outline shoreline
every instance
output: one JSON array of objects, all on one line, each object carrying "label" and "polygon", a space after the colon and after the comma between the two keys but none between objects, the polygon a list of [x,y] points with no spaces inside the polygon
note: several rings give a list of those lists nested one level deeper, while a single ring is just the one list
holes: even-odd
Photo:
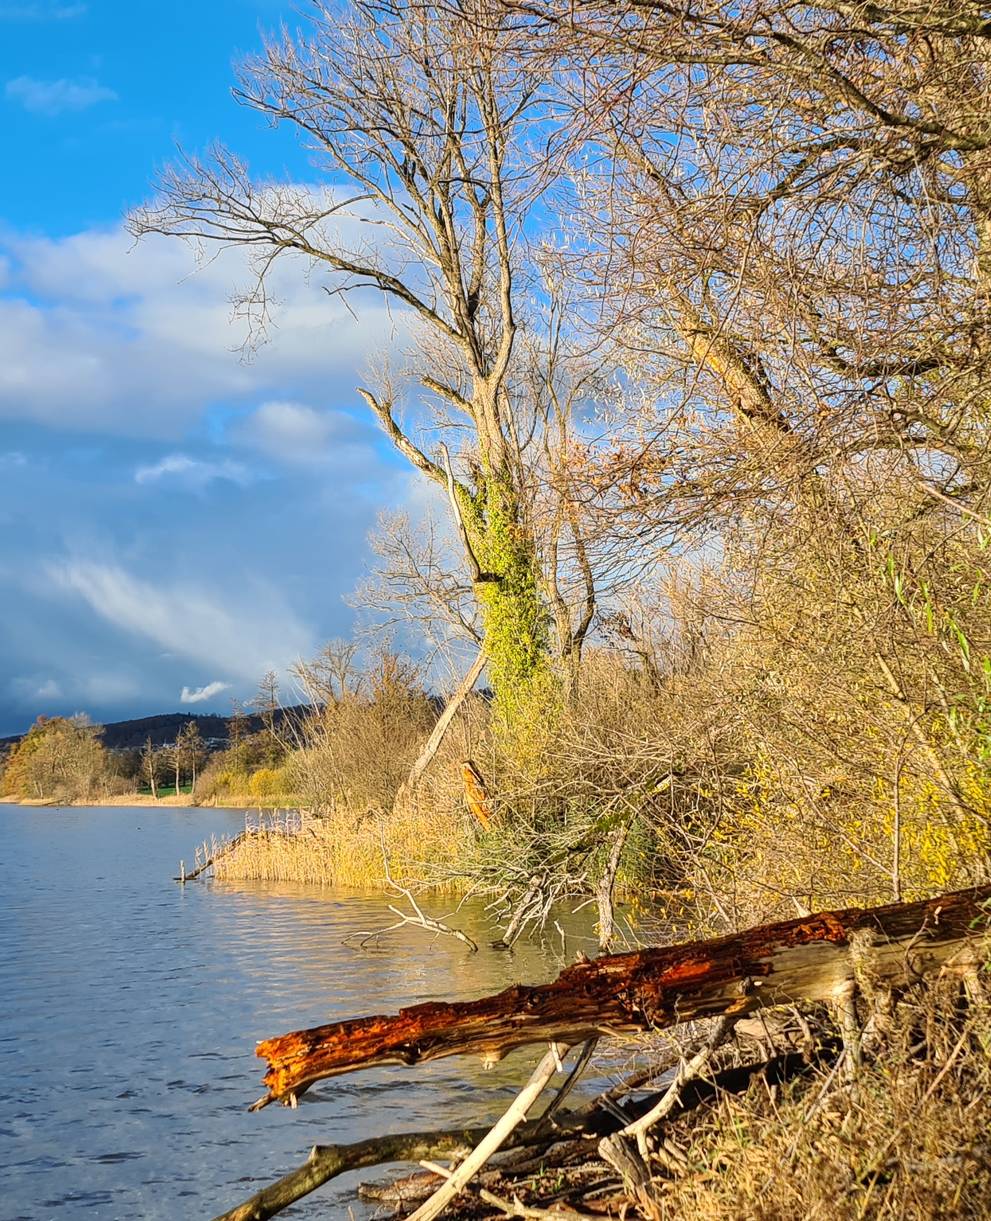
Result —
[{"label": "shoreline", "polygon": [[242,800],[229,799],[219,802],[212,799],[200,802],[192,799],[188,795],[153,798],[148,794],[125,794],[96,800],[74,801],[57,801],[52,799],[24,798],[5,796],[0,797],[0,803],[35,808],[116,808],[137,806],[151,808],[184,808],[241,810],[260,809],[297,809],[295,805],[260,803],[257,798],[246,798]]}]

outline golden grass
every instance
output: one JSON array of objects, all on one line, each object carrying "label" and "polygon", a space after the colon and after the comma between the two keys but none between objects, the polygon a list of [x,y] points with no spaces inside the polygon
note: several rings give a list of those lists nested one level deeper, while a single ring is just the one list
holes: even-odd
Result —
[{"label": "golden grass", "polygon": [[384,884],[383,837],[391,874],[397,882],[430,886],[435,889],[458,890],[457,864],[469,851],[474,832],[467,816],[430,813],[414,805],[384,818],[369,815],[362,817],[341,810],[323,818],[307,818],[300,833],[289,835],[267,831],[249,834],[214,862],[214,878],[223,881],[252,880],[364,889],[380,887]]}]

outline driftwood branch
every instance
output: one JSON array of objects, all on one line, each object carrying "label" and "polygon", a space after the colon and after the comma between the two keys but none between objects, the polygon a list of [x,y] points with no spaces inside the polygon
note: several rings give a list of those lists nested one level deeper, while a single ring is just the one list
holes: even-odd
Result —
[{"label": "driftwood branch", "polygon": [[741,1016],[769,1005],[838,1000],[866,971],[875,985],[900,986],[946,966],[966,974],[978,953],[991,943],[988,921],[991,885],[915,903],[820,913],[706,941],[608,956],[570,966],[553,983],[537,986],[516,985],[499,994],[468,1002],[421,1004],[391,1016],[375,1016],[330,1024],[264,1040],[256,1051],[270,1065],[264,1079],[269,1092],[255,1106],[279,1100],[291,1103],[296,1094],[317,1080],[386,1063],[414,1064],[456,1054],[476,1054],[490,1061],[519,1046],[542,1042],[579,1043],[599,1035],[640,1033],[710,1016]]},{"label": "driftwood branch", "polygon": [[709,1064],[714,1053],[732,1032],[734,1022],[732,1018],[724,1015],[720,1018],[706,1043],[689,1060],[682,1060],[672,1081],[659,1101],[645,1114],[624,1128],[620,1136],[635,1138],[640,1156],[646,1161],[649,1151],[645,1137],[651,1128],[671,1114],[680,1104],[681,1092],[686,1083],[695,1079]]},{"label": "driftwood branch", "polygon": [[305,1163],[241,1204],[217,1217],[214,1221],[266,1221],[332,1179],[348,1171],[393,1162],[417,1161],[428,1158],[464,1156],[489,1132],[488,1126],[458,1130],[442,1130],[374,1137],[349,1145],[314,1146]]},{"label": "driftwood branch", "polygon": [[469,1182],[494,1153],[506,1142],[511,1134],[525,1119],[528,1112],[553,1076],[561,1067],[561,1057],[568,1050],[565,1046],[552,1045],[533,1072],[530,1079],[504,1114],[454,1172],[445,1180],[434,1194],[410,1216],[409,1221],[434,1221]]},{"label": "driftwood branch", "polygon": [[[346,1145],[314,1146],[306,1162],[214,1221],[266,1221],[329,1181],[349,1171],[395,1162],[421,1162],[431,1159],[465,1157],[491,1129],[488,1125],[470,1128],[386,1135]],[[533,1149],[540,1152],[541,1161],[549,1139],[558,1142],[570,1135],[595,1139],[616,1131],[656,1105],[663,1093],[629,1101],[623,1110],[604,1106],[612,1096],[641,1087],[651,1074],[639,1074],[576,1111],[554,1112],[556,1098],[544,1114],[522,1123],[505,1142],[501,1151]],[[770,1085],[809,1073],[820,1063],[789,1052],[762,1062],[721,1071],[712,1083],[696,1080],[686,1083],[675,1111],[689,1110],[712,1101],[718,1091],[745,1092],[756,1074],[763,1074]],[[838,1051],[819,1050],[831,1060]]]},{"label": "driftwood branch", "polygon": [[[476,1189],[479,1198],[499,1209],[507,1216],[516,1218],[537,1219],[541,1221],[587,1221],[587,1214],[579,1214],[567,1209],[556,1208],[548,1209],[527,1206],[520,1201],[517,1195],[511,1202],[481,1187]],[[433,1163],[422,1161],[422,1166],[443,1178],[451,1178],[451,1172]],[[412,1215],[407,1221],[415,1221]]]},{"label": "driftwood branch", "polygon": [[390,933],[405,927],[414,926],[435,934],[452,936],[468,946],[471,952],[477,952],[478,944],[461,930],[452,927],[440,920],[427,916],[419,906],[411,890],[398,884],[391,875],[383,832],[382,852],[385,879],[389,893],[406,899],[413,910],[413,915],[404,912],[393,903],[387,905],[390,912],[397,917],[396,921],[380,929],[355,932],[344,939],[344,943],[364,948],[370,943],[376,942]]}]

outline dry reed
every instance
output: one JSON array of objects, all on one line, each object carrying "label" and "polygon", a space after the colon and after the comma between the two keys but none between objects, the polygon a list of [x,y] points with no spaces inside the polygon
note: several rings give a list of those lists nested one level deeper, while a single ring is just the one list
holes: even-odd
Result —
[{"label": "dry reed", "polygon": [[466,852],[474,833],[466,813],[441,817],[414,804],[385,818],[371,814],[361,817],[339,810],[321,818],[307,818],[300,833],[288,835],[265,830],[247,835],[216,859],[213,876],[222,881],[252,880],[364,889],[382,887],[384,880],[383,843],[393,877],[403,884],[428,885],[435,889],[457,890],[456,865]]}]

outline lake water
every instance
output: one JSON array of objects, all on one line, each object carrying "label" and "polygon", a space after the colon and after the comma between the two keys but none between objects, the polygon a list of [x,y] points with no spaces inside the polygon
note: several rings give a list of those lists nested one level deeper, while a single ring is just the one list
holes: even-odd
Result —
[{"label": "lake water", "polygon": [[[476,997],[514,982],[551,978],[562,964],[546,947],[524,946],[510,955],[487,948],[493,934],[479,903],[451,918],[483,946],[475,956],[460,942],[414,930],[391,938],[379,953],[357,952],[341,945],[345,935],[390,921],[382,896],[252,884],[174,883],[172,876],[202,838],[242,828],[242,814],[227,811],[136,808],[52,810],[0,805],[0,1082],[0,1212],[6,1221],[68,1221],[72,1218],[209,1219],[304,1161],[310,1145],[493,1118],[504,1109],[540,1054],[536,1048],[514,1053],[489,1073],[475,1060],[449,1059],[414,1069],[390,1067],[325,1081],[305,1095],[296,1111],[274,1106],[250,1115],[246,1106],[263,1092],[253,1044],[264,1037],[341,1018],[386,1012],[423,1000]],[[292,1209],[297,1217],[367,1217],[353,1194],[357,1180],[381,1177],[368,1170],[331,1183]],[[576,936],[565,947],[569,958],[592,943]],[[424,909],[442,916],[443,900]]]}]

